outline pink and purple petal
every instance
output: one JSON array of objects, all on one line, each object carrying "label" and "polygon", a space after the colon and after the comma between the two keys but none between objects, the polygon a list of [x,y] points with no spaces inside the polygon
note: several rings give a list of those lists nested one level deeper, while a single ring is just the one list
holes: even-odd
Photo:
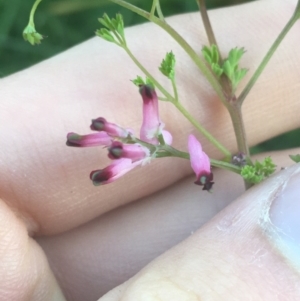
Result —
[{"label": "pink and purple petal", "polygon": [[81,147],[102,146],[108,146],[112,143],[112,139],[108,134],[104,132],[94,133],[86,135],[81,135],[72,132],[67,134],[67,140],[66,144],[69,146],[77,147]]},{"label": "pink and purple petal", "polygon": [[106,119],[102,117],[98,117],[100,118],[93,119],[92,122],[91,127],[90,125],[91,130],[100,131],[100,132],[103,131],[107,133],[109,135],[113,137],[126,138],[130,133],[129,131],[123,128],[116,124],[106,121]]}]

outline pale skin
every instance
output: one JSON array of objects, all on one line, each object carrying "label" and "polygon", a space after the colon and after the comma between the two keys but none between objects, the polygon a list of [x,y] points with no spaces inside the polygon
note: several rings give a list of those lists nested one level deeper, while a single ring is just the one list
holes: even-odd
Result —
[{"label": "pale skin", "polygon": [[[106,166],[109,162],[104,151],[98,148],[74,149],[65,147],[66,132],[88,133],[90,120],[101,116],[111,121],[138,131],[141,121],[141,100],[137,90],[129,81],[140,73],[123,51],[114,45],[95,38],[44,62],[0,81],[0,137],[1,145],[0,168],[0,288],[1,300],[35,301],[42,300],[96,300],[115,301],[123,300],[248,300],[295,300],[300,299],[299,275],[258,229],[256,223],[261,204],[250,203],[251,194],[244,194],[243,183],[236,175],[222,170],[214,170],[216,184],[213,195],[202,191],[200,187],[193,185],[194,176],[188,162],[184,160],[159,159],[142,168],[138,168],[113,184],[94,188],[88,177],[90,171]],[[299,126],[299,50],[299,24],[295,25],[275,55],[245,102],[243,111],[250,145],[254,145],[271,137]],[[153,25],[146,24],[126,30],[127,39],[131,50],[158,79],[157,67],[166,51],[173,50],[177,58],[177,77],[180,99],[194,116],[232,151],[237,151],[229,116],[198,71],[172,39]],[[223,56],[234,46],[243,46],[248,50],[241,64],[251,69],[246,81],[293,12],[296,1],[264,0],[241,6],[212,11],[210,15]],[[174,146],[186,151],[188,133],[196,133],[188,122],[168,103],[161,104],[161,118],[173,135]],[[195,13],[171,18],[167,20],[198,50],[207,43],[199,15]],[[300,153],[300,149],[272,155],[279,167],[286,167],[292,163],[286,154]],[[265,250],[267,256],[261,256],[258,264],[249,265],[245,254],[255,254],[257,245]],[[221,159],[222,155],[202,137],[197,134],[210,157]],[[232,227],[230,216],[244,211],[238,223],[240,228]],[[229,206],[203,227],[202,226],[228,204],[239,197],[238,201]],[[219,224],[228,230],[220,233]],[[273,182],[267,182],[260,187],[267,187]],[[243,224],[252,225],[244,230]],[[129,281],[113,289],[133,276]]]}]

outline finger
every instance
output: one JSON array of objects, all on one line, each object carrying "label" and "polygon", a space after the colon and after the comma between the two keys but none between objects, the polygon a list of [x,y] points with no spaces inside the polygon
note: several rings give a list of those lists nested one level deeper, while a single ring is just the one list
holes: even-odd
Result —
[{"label": "finger", "polygon": [[[0,138],[2,142],[0,188],[2,199],[19,211],[30,231],[41,234],[53,234],[75,227],[109,210],[157,191],[191,173],[189,163],[181,160],[166,159],[136,170],[116,183],[99,189],[92,186],[88,177],[90,170],[105,167],[108,163],[106,155],[98,149],[70,149],[65,147],[65,134],[70,131],[86,132],[91,118],[101,115],[126,127],[131,127],[137,132],[142,121],[137,105],[140,101],[136,88],[129,84],[128,80],[134,78],[139,71],[119,48],[98,39],[94,39],[32,68],[2,80],[0,92],[3,100],[0,119],[5,128],[1,127]],[[299,125],[298,78],[297,54],[294,50],[298,40],[297,31],[293,29],[249,96],[244,109],[248,138],[251,145]],[[172,39],[152,24],[127,29],[127,39],[131,49],[152,73],[158,76],[156,68],[167,50],[173,49],[178,61],[177,76],[181,101],[194,116],[198,120],[228,147],[235,152],[235,141],[229,116],[217,100],[215,94],[190,61]],[[261,1],[247,5],[212,11],[211,16],[222,49],[227,50],[237,45],[244,45],[249,54],[242,63],[246,66],[257,66],[263,55],[292,13],[296,1]],[[169,18],[170,23],[197,49],[207,42],[197,13]],[[193,129],[169,103],[161,104],[162,118],[173,135],[176,147],[186,149],[186,137]],[[207,152],[215,159],[222,155],[203,139],[201,139]],[[260,22],[254,22],[253,16],[265,25],[262,32]],[[23,105],[24,109],[16,118],[16,114]],[[288,103],[283,105],[283,99],[288,99]],[[235,41],[231,42],[229,36],[234,37]],[[249,11],[253,12],[249,18]]]},{"label": "finger", "polygon": [[109,293],[99,300],[107,301],[148,300],[238,300],[299,300],[300,296],[299,275],[300,257],[299,216],[299,192],[300,166],[298,164],[279,173],[246,193],[222,211],[207,224],[184,241],[152,262],[117,290],[121,290],[121,294],[114,292]]},{"label": "finger", "polygon": [[[112,211],[80,227],[59,235],[41,238],[37,240],[45,252],[52,268],[66,296],[70,296],[73,301],[91,301],[131,278],[151,261],[188,237],[207,222],[216,214],[224,208],[232,201],[242,194],[244,187],[242,180],[234,174],[218,169],[214,173],[218,188],[211,194],[203,194],[199,187],[193,184],[193,178],[189,177],[171,186],[167,189],[136,202]],[[292,163],[287,154],[297,153],[299,150],[271,153],[272,157],[278,165],[278,169],[286,167]],[[98,279],[91,282],[91,278]],[[262,154],[258,158],[266,156]]]},{"label": "finger", "polygon": [[23,222],[22,223],[0,198],[0,273],[1,277],[0,286],[0,300],[26,301],[24,300],[38,301],[42,300],[49,301],[63,301],[65,300],[57,283],[50,269],[45,255],[39,245],[32,239],[28,237],[27,230]]}]

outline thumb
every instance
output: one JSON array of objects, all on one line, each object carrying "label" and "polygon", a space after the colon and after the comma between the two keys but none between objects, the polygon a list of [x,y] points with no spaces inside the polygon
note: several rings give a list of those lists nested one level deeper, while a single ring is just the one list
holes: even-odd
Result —
[{"label": "thumb", "polygon": [[104,296],[101,301],[156,300],[164,301],[173,300],[271,300],[300,300],[300,278],[299,274],[300,260],[300,212],[300,166],[297,164],[290,168],[283,170],[263,183],[251,189],[222,211],[210,221],[186,240],[161,256],[147,266],[127,282]]}]

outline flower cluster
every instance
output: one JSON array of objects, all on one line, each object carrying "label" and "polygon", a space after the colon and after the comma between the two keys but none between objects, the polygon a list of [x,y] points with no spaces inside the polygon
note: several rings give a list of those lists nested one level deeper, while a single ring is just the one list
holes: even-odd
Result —
[{"label": "flower cluster", "polygon": [[[118,125],[107,121],[104,117],[100,117],[92,120],[90,129],[97,132],[86,135],[81,135],[72,132],[67,134],[67,145],[75,147],[104,146],[108,151],[108,156],[113,162],[108,166],[103,169],[94,170],[90,174],[90,178],[95,186],[111,183],[131,170],[139,165],[143,165],[148,162],[153,158],[162,157],[161,152],[168,153],[166,146],[172,145],[172,134],[164,129],[164,124],[160,119],[158,105],[158,97],[152,85],[148,84],[142,84],[139,88],[143,101],[143,121],[140,130],[140,138],[135,137],[133,132]],[[210,171],[210,162],[208,157],[202,150],[201,145],[193,135],[190,135],[188,145],[190,155],[191,165],[197,176],[196,184],[204,186],[203,190],[210,190],[212,186],[212,174]]]}]

